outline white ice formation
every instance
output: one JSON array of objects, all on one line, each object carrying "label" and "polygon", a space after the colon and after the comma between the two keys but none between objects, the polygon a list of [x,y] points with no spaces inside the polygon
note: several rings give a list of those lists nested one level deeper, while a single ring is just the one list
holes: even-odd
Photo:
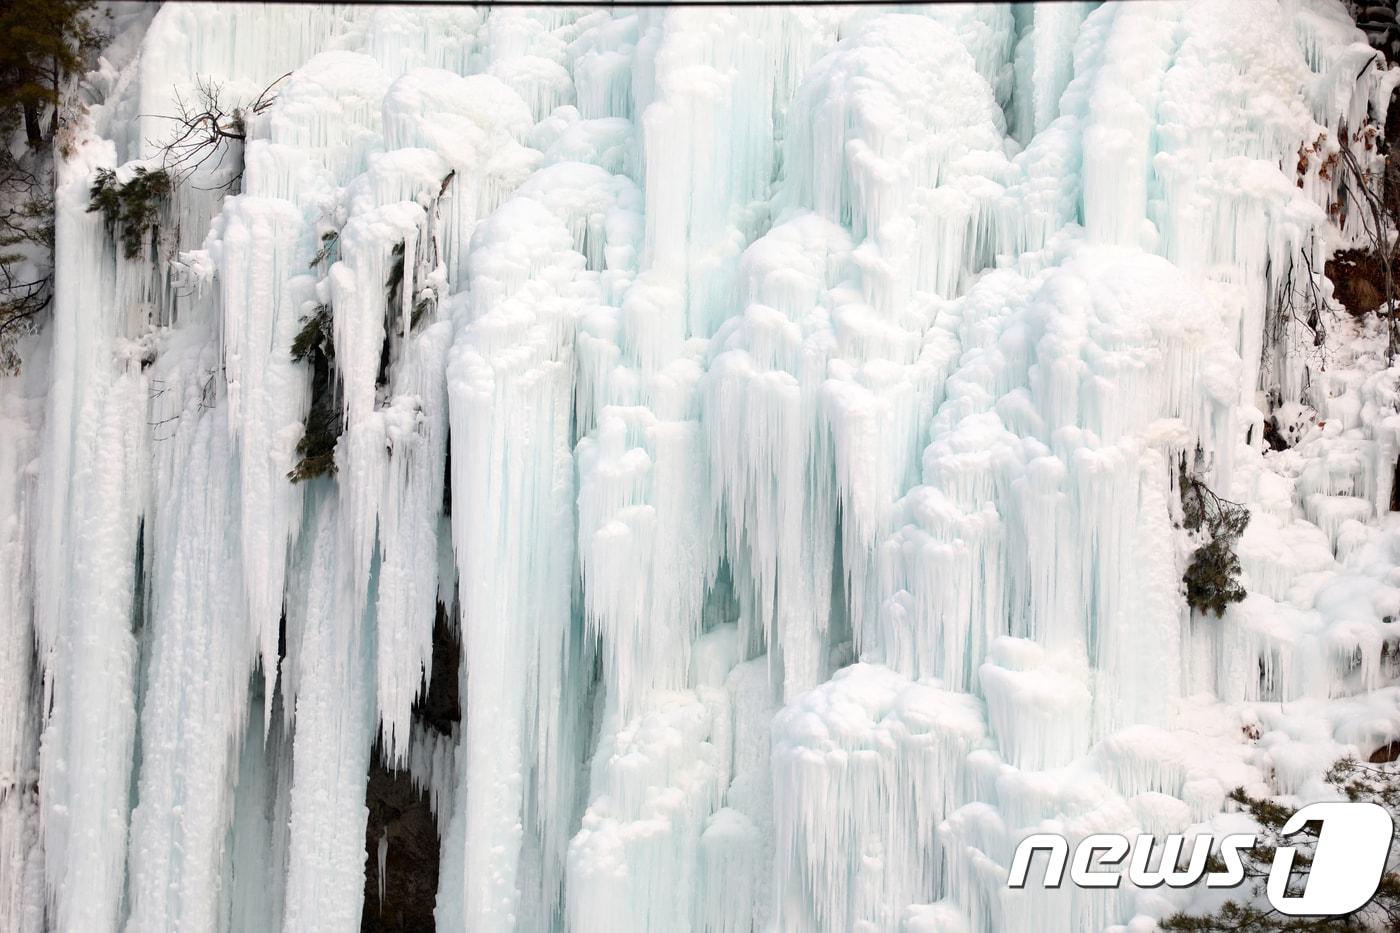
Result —
[{"label": "white ice formation", "polygon": [[[353,931],[384,888],[390,835],[367,837],[366,780],[373,763],[408,773],[431,799],[440,835],[439,931],[1072,931],[1151,924],[1190,898],[1165,890],[1007,890],[1012,848],[1031,831],[1202,831],[1221,819],[1230,788],[1308,796],[1332,759],[1400,740],[1400,526],[1389,511],[1400,439],[1400,395],[1376,333],[1338,313],[1321,353],[1280,297],[1310,287],[1330,299],[1323,260],[1365,235],[1337,180],[1340,146],[1370,167],[1396,80],[1335,0],[1186,0],[1095,4],[626,10],[174,3],[118,12],[114,43],[81,89],[85,106],[58,165],[56,301],[51,322],[0,389],[0,928],[6,931]],[[87,201],[95,170],[157,165],[171,107],[205,81],[246,102],[279,77],[272,107],[247,119],[247,141],[184,180],[142,256],[126,259]],[[1187,608],[1177,464],[1182,456],[1253,518],[1238,547],[1247,596],[1218,619]],[[460,726],[434,731],[413,712],[432,670],[439,603],[460,649]],[[334,475],[289,481],[317,392],[341,399]],[[291,344],[319,312],[335,352],[321,386]],[[1263,424],[1272,414],[1291,449],[1270,451]]]}]

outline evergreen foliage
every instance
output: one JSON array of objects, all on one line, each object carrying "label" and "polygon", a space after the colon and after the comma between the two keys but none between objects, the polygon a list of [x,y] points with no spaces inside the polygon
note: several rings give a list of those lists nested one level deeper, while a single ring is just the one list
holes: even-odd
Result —
[{"label": "evergreen foliage", "polygon": [[[1279,832],[1297,810],[1264,798],[1253,797],[1238,787],[1229,796],[1256,820],[1262,830],[1258,844],[1241,852],[1247,882],[1251,884],[1252,899],[1266,906],[1229,901],[1214,915],[1175,914],[1161,921],[1159,928],[1170,933],[1293,933],[1299,931],[1330,933],[1400,929],[1400,872],[1386,871],[1373,900],[1355,913],[1344,917],[1297,917],[1280,914],[1263,900],[1264,887],[1281,840]],[[1362,763],[1350,758],[1335,762],[1326,779],[1351,801],[1366,801],[1379,804],[1395,815],[1400,813],[1400,772],[1389,766]],[[1317,828],[1310,823],[1288,841],[1296,849],[1293,866],[1295,877],[1288,885],[1289,894],[1300,895],[1306,882],[1305,875],[1312,863],[1311,846],[1319,837]],[[1224,867],[1212,856],[1211,872]]]},{"label": "evergreen foliage", "polygon": [[317,252],[309,264],[309,268],[313,268],[328,260],[338,241],[339,231],[331,230],[321,236],[321,244]]},{"label": "evergreen foliage", "polygon": [[114,169],[98,169],[90,194],[89,212],[101,212],[112,236],[120,240],[124,257],[134,259],[140,255],[147,236],[158,230],[158,222],[172,189],[171,177],[164,169],[151,170],[139,166],[127,182],[118,182]]},{"label": "evergreen foliage", "polygon": [[299,362],[307,359],[317,352],[333,355],[333,348],[330,335],[330,305],[322,304],[316,306],[311,316],[306,320],[291,346],[292,360]]},{"label": "evergreen foliage", "polygon": [[[0,111],[22,115],[26,138],[30,146],[37,148],[53,136],[63,81],[66,76],[82,71],[84,54],[98,48],[105,38],[98,28],[93,12],[96,6],[91,0],[8,0],[0,6]],[[49,111],[49,127],[44,126],[45,111]]]},{"label": "evergreen foliage", "polygon": [[386,290],[386,308],[393,309],[401,298],[401,291],[405,275],[405,257],[406,247],[404,242],[400,241],[393,248],[391,258],[391,265],[388,279],[385,286]]},{"label": "evergreen foliage", "polygon": [[334,376],[334,349],[331,327],[331,309],[327,304],[317,306],[293,341],[291,352],[293,360],[310,362],[313,368],[312,401],[302,437],[296,447],[300,459],[288,476],[294,483],[335,473],[334,453],[343,425],[343,412],[338,383]]},{"label": "evergreen foliage", "polygon": [[1188,604],[1196,611],[1222,616],[1229,604],[1244,600],[1246,592],[1238,580],[1242,569],[1234,547],[1248,524],[1251,515],[1243,505],[1220,497],[1198,478],[1188,472],[1183,463],[1179,475],[1179,481],[1184,527],[1205,539],[1195,551],[1183,577]]},{"label": "evergreen foliage", "polygon": [[[85,58],[104,41],[92,0],[8,0],[0,6],[0,374],[19,369],[18,340],[35,329],[52,298],[53,211],[50,146],[59,123],[63,86],[69,76],[83,70]],[[22,138],[28,145],[15,145]]]}]

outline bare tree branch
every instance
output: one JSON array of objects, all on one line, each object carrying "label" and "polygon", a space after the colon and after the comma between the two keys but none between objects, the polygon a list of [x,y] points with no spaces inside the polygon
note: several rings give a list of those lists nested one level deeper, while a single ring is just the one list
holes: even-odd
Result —
[{"label": "bare tree branch", "polygon": [[[176,113],[149,115],[155,118],[172,121],[175,125],[169,137],[163,141],[148,141],[162,152],[162,165],[179,183],[187,180],[213,159],[217,158],[213,168],[221,167],[229,146],[246,142],[248,118],[267,111],[276,100],[275,88],[289,76],[290,72],[271,82],[251,103],[229,106],[223,101],[224,85],[211,79],[202,78],[197,81],[194,100],[188,100],[178,91],[174,98]],[[243,168],[240,154],[237,173],[214,189],[232,189],[242,178]]]}]

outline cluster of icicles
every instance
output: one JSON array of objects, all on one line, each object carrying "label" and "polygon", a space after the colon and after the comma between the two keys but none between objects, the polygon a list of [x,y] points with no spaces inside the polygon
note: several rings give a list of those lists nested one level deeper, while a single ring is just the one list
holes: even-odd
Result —
[{"label": "cluster of icicles", "polygon": [[[1250,599],[1219,620],[1193,617],[1182,596],[1177,464],[1185,454],[1213,487],[1256,502],[1265,396],[1295,404],[1318,381],[1294,326],[1272,326],[1273,299],[1361,231],[1336,182],[1339,146],[1371,166],[1394,79],[1335,0],[1164,3],[632,10],[190,4],[123,14],[58,175],[56,308],[22,375],[0,383],[0,779],[0,929],[19,931],[355,931],[371,870],[382,893],[386,841],[366,851],[366,777],[375,755],[430,793],[442,844],[435,918],[439,931],[1090,930],[1170,913],[1176,891],[1005,890],[1015,841],[1032,831],[1180,831],[1216,818],[1237,783],[1296,791],[1321,762],[1242,746],[1238,728],[1191,739],[1178,722],[1185,696],[1220,717],[1261,699],[1348,703],[1327,741],[1363,743],[1398,723],[1379,703],[1389,564],[1343,570],[1340,523],[1371,520],[1388,503],[1398,435],[1375,388],[1349,386],[1356,455],[1297,492],[1324,496],[1321,540],[1277,547],[1303,513],[1288,491],[1257,514],[1270,537],[1242,547]],[[155,164],[174,100],[210,78],[244,101],[289,71],[226,164],[204,166],[180,188],[148,253],[126,260],[86,201],[95,169]],[[341,423],[333,476],[290,482],[313,398],[312,369],[290,352],[309,315],[327,308]],[[461,644],[459,727],[441,733],[413,714],[430,673],[439,604]],[[1299,561],[1365,595],[1341,632],[1322,606],[1284,607]]]}]

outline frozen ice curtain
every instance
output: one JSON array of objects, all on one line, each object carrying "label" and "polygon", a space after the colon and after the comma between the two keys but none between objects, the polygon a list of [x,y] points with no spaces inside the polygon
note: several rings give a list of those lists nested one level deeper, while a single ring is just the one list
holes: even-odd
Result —
[{"label": "frozen ice curtain", "polygon": [[[99,63],[76,87],[70,138],[56,160],[55,302],[19,373],[0,378],[0,930],[22,933],[388,929],[400,837],[366,805],[371,771],[399,772],[433,809],[438,931],[616,933],[1139,931],[1177,910],[1212,907],[1195,889],[1007,887],[1015,845],[1030,833],[1230,831],[1229,791],[1316,797],[1331,761],[1399,739],[1400,527],[1388,518],[1400,438],[1396,379],[1374,320],[1343,312],[1323,271],[1332,252],[1368,242],[1356,184],[1379,185],[1387,107],[1398,79],[1338,0],[1168,0],[1160,2],[635,9],[212,3],[115,4]],[[240,122],[212,160],[171,164],[169,117],[212,89]],[[128,246],[93,197],[130,197],[140,169],[172,179]],[[1212,532],[1211,501],[1239,506],[1249,520],[1192,585],[1216,589],[1199,604],[1183,581]],[[457,721],[423,714],[429,683],[448,684]],[[1318,297],[1329,331],[1281,308],[1302,291]]]}]

